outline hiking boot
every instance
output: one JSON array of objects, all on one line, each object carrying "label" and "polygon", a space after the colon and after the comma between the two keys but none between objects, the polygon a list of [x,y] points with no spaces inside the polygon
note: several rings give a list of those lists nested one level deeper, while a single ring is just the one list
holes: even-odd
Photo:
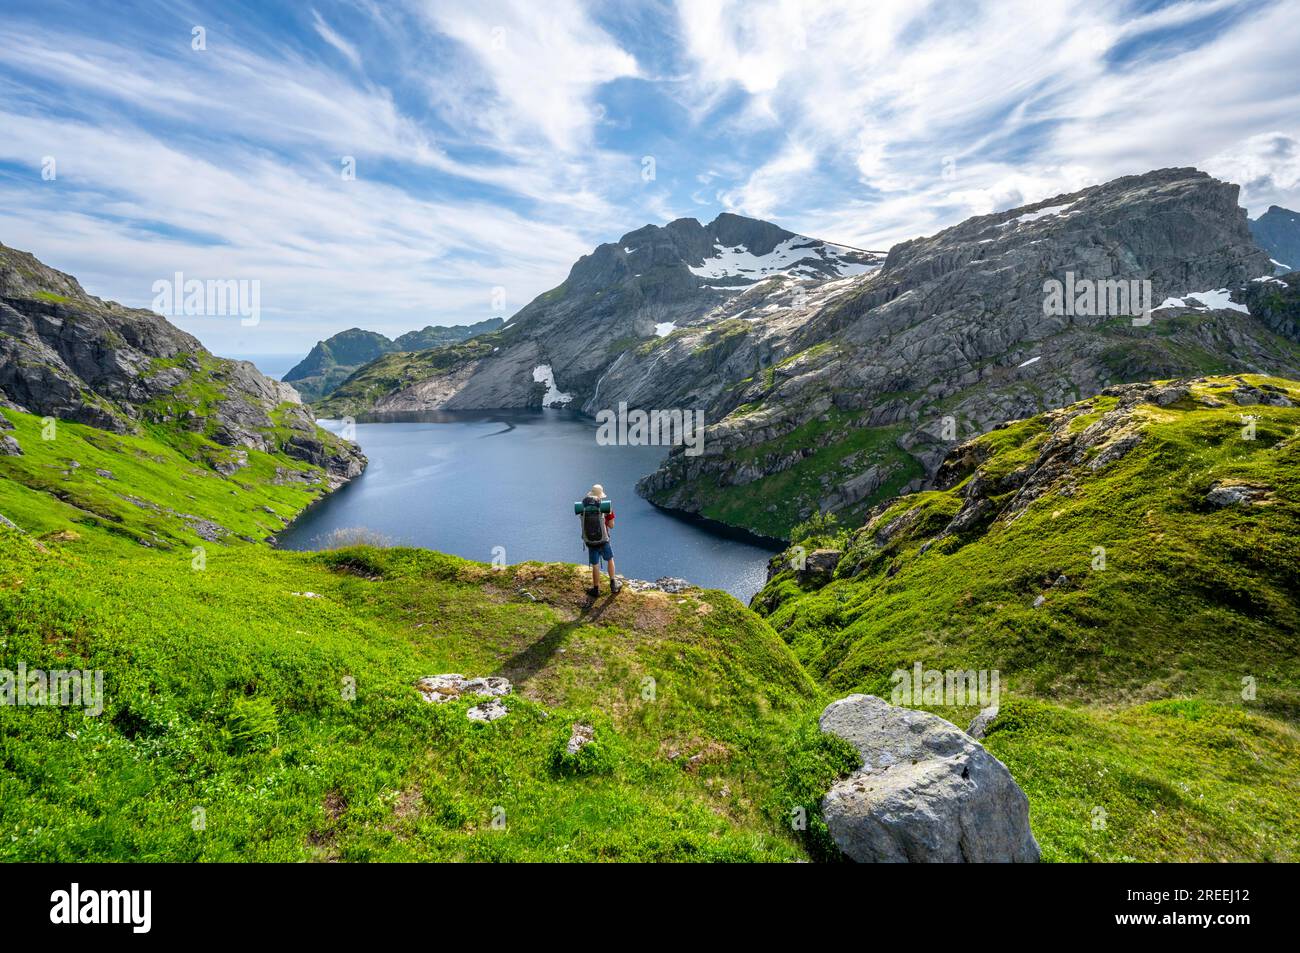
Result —
[{"label": "hiking boot", "polygon": [[593,597],[598,596],[600,591],[598,587],[590,587],[585,591],[588,595]]},{"label": "hiking boot", "polygon": [[623,587],[621,583],[611,580],[610,587],[611,594],[618,594]]}]

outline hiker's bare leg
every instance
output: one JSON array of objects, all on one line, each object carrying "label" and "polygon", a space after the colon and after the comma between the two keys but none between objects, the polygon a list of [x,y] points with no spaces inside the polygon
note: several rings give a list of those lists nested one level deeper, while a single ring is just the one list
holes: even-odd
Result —
[{"label": "hiker's bare leg", "polygon": [[598,562],[591,565],[592,573],[592,588],[598,589],[599,587],[600,577],[599,564]]},{"label": "hiker's bare leg", "polygon": [[616,574],[614,561],[611,559],[607,561],[608,574],[612,586],[616,580]]}]

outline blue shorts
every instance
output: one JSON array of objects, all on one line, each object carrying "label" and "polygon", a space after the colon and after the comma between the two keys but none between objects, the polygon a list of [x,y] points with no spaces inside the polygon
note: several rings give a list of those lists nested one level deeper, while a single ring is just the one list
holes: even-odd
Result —
[{"label": "blue shorts", "polygon": [[606,562],[613,560],[614,556],[610,543],[607,542],[596,546],[588,545],[589,564],[595,566],[602,557]]}]

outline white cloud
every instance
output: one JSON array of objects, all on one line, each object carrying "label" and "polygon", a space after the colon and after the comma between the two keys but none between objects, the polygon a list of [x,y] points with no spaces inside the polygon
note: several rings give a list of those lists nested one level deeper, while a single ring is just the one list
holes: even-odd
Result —
[{"label": "white cloud", "polygon": [[[560,281],[574,260],[627,221],[610,202],[605,188],[611,181],[638,182],[637,169],[623,157],[592,149],[564,156],[548,145],[520,145],[511,137],[496,140],[447,123],[436,140],[426,124],[404,113],[387,90],[362,76],[348,77],[291,49],[246,49],[210,33],[208,52],[129,47],[105,39],[8,23],[0,35],[0,67],[29,80],[21,96],[0,105],[0,159],[32,169],[32,180],[0,185],[0,238],[84,279],[89,291],[144,307],[154,280],[179,270],[195,276],[257,278],[263,282],[263,326],[234,330],[210,320],[188,327],[212,347],[270,351],[304,349],[317,338],[357,324],[394,334],[430,323],[464,323],[488,317],[493,287],[505,287],[509,312]],[[358,68],[366,64],[361,52],[313,11],[311,27]],[[385,21],[386,39],[418,52],[430,39],[426,34],[403,35]],[[58,160],[58,180],[42,182],[37,165],[46,154]],[[588,96],[604,73],[598,64],[585,72]],[[356,180],[340,175],[344,155],[356,158]],[[447,89],[457,64],[443,63]],[[582,56],[582,48],[568,47],[553,54]],[[388,165],[385,182],[373,177]]]},{"label": "white cloud", "polygon": [[[1293,65],[1300,50],[1300,21],[1286,4],[1259,5],[1185,52],[1155,44],[1160,32],[1189,26],[1242,5],[1228,0],[1177,3],[1144,15],[1117,1],[1084,5],[1058,0],[1015,3],[821,2],[798,6],[776,0],[706,4],[680,0],[678,20],[692,75],[678,87],[702,127],[730,120],[756,136],[779,131],[780,144],[760,168],[719,191],[724,201],[810,234],[878,247],[952,223],[961,217],[1019,205],[1110,178],[1171,165],[1195,165],[1256,184],[1245,192],[1300,202],[1291,156],[1270,153],[1280,140],[1258,134],[1273,128],[1291,136],[1300,102]],[[792,147],[803,157],[795,173],[782,174]],[[711,112],[732,105],[738,93],[744,102],[732,119]],[[1122,67],[1109,57],[1122,44],[1126,55]]]},{"label": "white cloud", "polygon": [[1300,187],[1300,140],[1297,135],[1274,131],[1253,136],[1213,156],[1205,162],[1206,169],[1217,176],[1241,184],[1243,189],[1243,202],[1256,216],[1271,204],[1282,204],[1293,199]]},{"label": "white cloud", "polygon": [[329,26],[314,8],[312,12],[314,28],[319,36],[348,59],[353,66],[359,68],[361,64],[361,57],[355,46],[343,38]]},{"label": "white cloud", "polygon": [[[211,157],[192,154],[140,131],[0,112],[7,135],[0,141],[0,159],[30,164],[36,188],[8,186],[0,190],[0,232],[6,244],[34,251],[45,261],[82,277],[91,292],[147,307],[152,282],[179,270],[195,277],[260,279],[265,328],[240,334],[266,340],[259,350],[292,349],[301,336],[282,333],[310,319],[318,337],[360,323],[393,333],[428,323],[462,323],[487,317],[492,287],[503,286],[515,309],[551,285],[591,243],[567,224],[550,224],[478,202],[420,200],[393,186],[366,180],[344,181],[328,161],[297,168],[256,152],[231,148]],[[190,328],[215,347],[225,347],[236,330],[207,319]],[[42,183],[33,157],[44,154],[58,142],[58,179]],[[94,208],[97,215],[69,213],[69,207]]]},{"label": "white cloud", "polygon": [[433,28],[461,43],[489,89],[475,89],[463,80],[448,87],[448,76],[439,76],[437,93],[442,101],[457,107],[461,117],[499,142],[521,144],[536,136],[553,148],[568,153],[590,146],[593,128],[600,116],[592,97],[599,86],[614,80],[638,75],[637,61],[607,34],[592,23],[582,6],[572,0],[550,0],[543,4],[519,0],[482,0],[473,4],[424,3],[421,8]]},{"label": "white cloud", "polygon": [[763,218],[771,216],[783,202],[785,196],[801,177],[815,166],[816,157],[812,150],[798,143],[791,143],[773,158],[752,173],[743,185],[735,189],[720,191],[718,198],[726,208],[754,217]]}]

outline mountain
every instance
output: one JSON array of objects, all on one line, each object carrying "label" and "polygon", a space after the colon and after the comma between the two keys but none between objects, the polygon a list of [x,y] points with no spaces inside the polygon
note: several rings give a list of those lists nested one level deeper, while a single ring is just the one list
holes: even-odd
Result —
[{"label": "mountain", "polygon": [[[317,427],[292,387],[263,376],[251,363],[214,357],[195,339],[152,311],[132,309],[87,294],[74,278],[46,266],[30,254],[0,245],[0,405],[25,413],[81,424],[128,439],[148,434],[165,441],[203,475],[241,480],[259,478],[278,462],[285,478],[313,483],[317,494],[359,475],[366,459],[355,446]],[[59,447],[56,424],[45,440]],[[33,448],[18,444],[15,455]]]},{"label": "mountain", "polygon": [[423,329],[406,332],[394,339],[392,351],[418,351],[459,342],[496,330],[505,323],[503,318],[490,318],[469,325],[457,326],[427,326]]},{"label": "mountain", "polygon": [[1260,247],[1278,264],[1292,270],[1300,269],[1300,214],[1274,205],[1269,208],[1263,216],[1250,222],[1251,231]]},{"label": "mountain", "polygon": [[[814,301],[805,314],[777,309],[755,321],[730,319],[682,334],[616,362],[602,383],[601,404],[624,400],[647,407],[704,406],[709,422],[702,455],[687,456],[680,447],[639,488],[656,503],[778,536],[819,509],[857,518],[879,500],[930,479],[954,441],[986,431],[997,424],[1094,394],[1112,384],[1206,372],[1267,370],[1293,377],[1300,373],[1300,346],[1293,321],[1250,312],[1245,296],[1275,269],[1252,239],[1236,188],[1192,169],[1169,169],[1125,178],[1012,210],[974,218],[929,237],[898,244],[881,266],[826,302]],[[1091,289],[1113,281],[1150,281],[1152,314],[1145,324],[1110,308],[1075,314],[1052,306],[1046,291],[1076,281]],[[1295,285],[1276,284],[1273,294],[1295,295]]]},{"label": "mountain", "polygon": [[[317,410],[330,415],[439,407],[568,406],[592,415],[619,407],[700,410],[709,424],[700,456],[678,446],[638,490],[656,504],[779,538],[814,512],[831,510],[853,520],[891,494],[925,485],[955,439],[1098,392],[1110,384],[1205,372],[1266,370],[1300,375],[1300,348],[1293,321],[1270,319],[1244,304],[1254,281],[1276,270],[1254,241],[1235,186],[1185,168],[1157,170],[968,221],[880,253],[853,250],[794,235],[768,223],[724,214],[706,227],[691,219],[639,229],[577,261],[565,283],[531,302],[498,331],[444,350],[382,357],[357,371]],[[1149,322],[1111,308],[1047,308],[1047,282],[1075,284],[1101,289],[1150,290]]]},{"label": "mountain", "polygon": [[499,317],[463,326],[427,326],[420,330],[407,332],[392,340],[377,332],[354,328],[340,332],[316,344],[305,358],[284,375],[284,380],[293,384],[307,402],[315,402],[326,396],[340,383],[360,367],[388,353],[424,350],[462,341],[497,329],[504,323]]},{"label": "mountain", "polygon": [[601,376],[619,356],[693,324],[714,322],[711,313],[721,305],[745,294],[757,304],[775,296],[802,296],[878,267],[884,255],[837,245],[798,235],[766,222],[725,213],[706,225],[687,217],[662,226],[647,225],[623,236],[619,242],[602,244],[575,263],[564,283],[525,305],[492,339],[442,358],[380,359],[340,386],[320,410],[337,416],[371,411],[556,406],[585,407],[599,396]]}]

